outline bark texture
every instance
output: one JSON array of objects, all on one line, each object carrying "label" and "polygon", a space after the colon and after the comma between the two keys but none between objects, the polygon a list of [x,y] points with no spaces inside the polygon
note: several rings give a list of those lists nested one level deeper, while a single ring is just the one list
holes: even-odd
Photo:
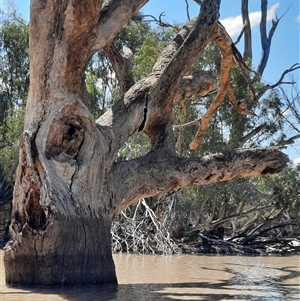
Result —
[{"label": "bark texture", "polygon": [[[201,185],[243,177],[267,175],[282,170],[288,160],[279,150],[243,150],[201,158],[182,158],[176,155],[171,115],[173,105],[207,93],[216,87],[216,80],[206,71],[183,77],[209,41],[214,40],[219,45],[224,59],[219,93],[201,124],[200,131],[204,131],[210,117],[221,103],[227,90],[232,62],[232,48],[226,32],[218,24],[220,0],[203,0],[199,17],[188,22],[161,55],[149,76],[134,85],[132,78],[126,79],[124,64],[130,63],[130,58],[115,52],[112,41],[116,34],[146,1],[120,0],[79,0],[47,1],[31,0],[30,40],[30,90],[27,103],[25,127],[20,146],[20,161],[17,172],[14,194],[12,220],[10,228],[11,240],[5,248],[6,283],[13,286],[116,285],[117,281],[111,253],[110,230],[112,220],[121,210],[140,198],[196,184]],[[111,61],[122,88],[122,98],[95,122],[87,107],[88,102],[84,80],[85,67],[93,54],[103,47]],[[126,162],[116,162],[118,152],[126,140],[137,131],[144,131],[151,140],[152,148],[146,156]]]}]

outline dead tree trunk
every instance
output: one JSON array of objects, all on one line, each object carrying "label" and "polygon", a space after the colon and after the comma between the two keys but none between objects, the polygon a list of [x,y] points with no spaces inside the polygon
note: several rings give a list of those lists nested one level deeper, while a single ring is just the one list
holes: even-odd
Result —
[{"label": "dead tree trunk", "polygon": [[[267,175],[282,170],[288,159],[278,150],[249,149],[200,158],[184,158],[177,156],[174,150],[174,138],[171,116],[173,103],[181,98],[189,99],[191,94],[197,96],[215,87],[215,79],[205,73],[192,75],[186,79],[182,77],[210,40],[221,42],[223,29],[218,26],[220,0],[204,1],[199,16],[188,23],[169,46],[162,53],[150,76],[132,86],[116,104],[95,122],[87,107],[84,72],[87,64],[93,54],[110,45],[115,35],[147,0],[79,0],[47,1],[31,0],[30,43],[30,90],[26,107],[25,127],[20,146],[20,161],[17,172],[10,229],[11,240],[5,248],[5,268],[7,285],[16,286],[41,286],[103,284],[116,285],[117,281],[111,253],[110,229],[112,220],[120,211],[141,198],[197,184],[201,185],[243,177]],[[116,162],[118,151],[125,141],[138,130],[142,130],[151,138],[152,150],[143,157],[124,162]],[[187,82],[191,83],[192,91],[184,92]],[[224,68],[232,68],[228,61]]]}]

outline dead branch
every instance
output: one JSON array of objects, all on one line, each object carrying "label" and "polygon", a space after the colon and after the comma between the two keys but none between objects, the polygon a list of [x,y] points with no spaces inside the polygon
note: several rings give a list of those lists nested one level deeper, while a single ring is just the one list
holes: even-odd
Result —
[{"label": "dead branch", "polygon": [[176,244],[171,237],[166,224],[169,215],[168,214],[172,209],[172,204],[166,209],[164,221],[160,221],[153,210],[148,205],[145,199],[141,199],[135,204],[133,206],[122,211],[120,215],[112,225],[111,233],[112,237],[112,248],[113,252],[133,252],[145,254],[156,254],[171,255],[180,253],[180,249]]},{"label": "dead branch", "polygon": [[143,20],[143,21],[148,23],[153,22],[157,23],[158,26],[165,27],[173,28],[174,26],[170,24],[163,21],[162,22],[162,17],[166,16],[165,12],[164,12],[160,13],[160,14],[158,19],[152,15],[141,15],[142,18],[152,18],[149,20]]},{"label": "dead branch", "polygon": [[[282,95],[284,99],[288,105],[287,109],[290,109],[295,119],[300,123],[300,114],[299,110],[300,102],[300,93],[296,84],[293,87],[293,91],[291,97],[292,99],[288,96],[282,87],[280,88]],[[292,123],[287,119],[288,122],[291,126],[296,132],[300,133],[300,130]]]},{"label": "dead branch", "polygon": [[235,61],[240,68],[241,73],[246,82],[250,88],[252,92],[252,100],[256,101],[256,94],[255,89],[249,78],[246,74],[246,71],[254,73],[257,76],[261,76],[255,71],[248,67],[236,46],[232,43],[232,49]]},{"label": "dead branch", "polygon": [[198,130],[194,139],[190,145],[190,149],[196,149],[199,145],[204,135],[209,123],[210,119],[219,107],[223,101],[226,94],[230,79],[230,72],[233,65],[233,55],[231,46],[232,42],[230,37],[223,26],[218,26],[218,32],[214,40],[217,44],[223,56],[221,64],[220,73],[220,78],[219,89],[217,94],[215,98],[212,102],[207,111],[204,115],[200,120],[200,125]]},{"label": "dead branch", "polygon": [[296,219],[291,219],[277,223],[269,227],[263,229],[256,234],[257,237],[261,237],[262,235],[263,234],[275,229],[285,227],[290,225],[294,225],[299,226],[299,218],[294,218]]},{"label": "dead branch", "polygon": [[199,123],[201,119],[200,117],[199,119],[197,119],[195,120],[184,124],[174,125],[174,129],[180,129],[193,126],[199,124]]},{"label": "dead branch", "polygon": [[242,37],[244,33],[245,29],[247,25],[245,22],[240,33],[235,42],[232,43],[235,45],[237,45],[240,41],[240,40]]},{"label": "dead branch", "polygon": [[[115,180],[110,183],[120,183],[117,189],[112,190],[121,195],[115,199],[120,201],[115,206],[116,214],[139,199],[160,194],[165,192],[187,187],[193,185],[206,185],[212,183],[225,181],[233,179],[255,176],[261,176],[275,173],[281,171],[286,165],[289,160],[287,156],[276,149],[271,148],[267,149],[241,149],[231,152],[206,156],[199,158],[180,158],[159,152],[150,152],[143,157],[128,161],[117,162],[111,176]],[[140,174],[139,183],[137,183],[136,173]],[[135,185],[132,184],[132,178],[135,182]]]},{"label": "dead branch", "polygon": [[300,138],[300,134],[296,134],[298,135],[295,135],[287,139],[283,140],[278,143],[278,145],[284,145],[282,146],[287,145],[293,144],[295,143],[295,139],[299,139]]},{"label": "dead branch", "polygon": [[277,87],[282,84],[295,84],[295,82],[284,82],[283,80],[286,74],[287,75],[289,73],[294,71],[300,68],[300,64],[298,63],[295,64],[290,67],[290,68],[285,70],[282,74],[278,81],[274,84],[272,85],[266,84],[264,88],[267,90],[269,89],[273,89]]},{"label": "dead branch", "polygon": [[[228,221],[231,221],[232,219],[239,218],[246,216],[251,213],[259,211],[264,209],[271,208],[273,207],[273,203],[272,205],[268,205],[262,206],[255,208],[255,207],[243,212],[238,213],[228,216],[213,221],[208,224],[205,230],[208,232],[209,232],[214,229],[218,226],[223,224]],[[194,227],[186,233],[190,233],[192,232],[201,230],[203,227],[203,225],[199,225]]]},{"label": "dead branch", "polygon": [[[260,231],[259,230],[263,228],[266,224],[274,220],[280,216],[282,215],[282,214],[286,209],[284,208],[280,210],[273,209],[269,215],[258,225],[247,234],[246,240],[251,240],[252,235],[253,236],[259,236]],[[255,235],[255,233],[259,233],[257,234]],[[275,215],[272,214],[276,213],[275,214]]]},{"label": "dead branch", "polygon": [[188,0],[185,0],[186,6],[186,11],[188,20],[190,20],[189,9],[189,5]]},{"label": "dead branch", "polygon": [[261,38],[262,54],[261,59],[257,68],[257,74],[258,72],[261,76],[262,75],[267,64],[270,52],[271,44],[273,36],[280,21],[284,16],[286,14],[290,7],[287,10],[280,18],[276,18],[272,20],[272,26],[267,36],[267,11],[268,1],[266,0],[262,0],[261,3],[261,15],[260,30]]}]

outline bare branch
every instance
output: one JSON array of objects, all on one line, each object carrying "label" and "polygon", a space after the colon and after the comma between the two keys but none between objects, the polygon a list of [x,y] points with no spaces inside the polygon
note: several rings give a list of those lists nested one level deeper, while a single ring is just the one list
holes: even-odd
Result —
[{"label": "bare branch", "polygon": [[158,26],[165,27],[169,27],[173,28],[174,26],[170,24],[163,21],[162,22],[162,17],[166,16],[165,12],[162,12],[159,16],[159,18],[158,19],[152,15],[141,15],[142,18],[146,18],[149,17],[153,20],[143,20],[143,21],[148,23],[153,22],[157,23]]},{"label": "bare branch", "polygon": [[251,27],[248,9],[248,0],[242,0],[242,18],[244,26],[243,25],[244,31],[244,54],[243,56],[244,60],[252,60],[252,42],[251,31]]},{"label": "bare branch", "polygon": [[[271,208],[275,205],[271,204],[263,206],[257,207],[252,207],[252,208],[248,210],[243,212],[239,212],[235,214],[221,218],[217,220],[212,221],[208,226],[209,229],[207,230],[209,231],[213,229],[219,225],[221,225],[228,221],[229,221],[235,218],[240,218],[248,215],[249,213],[256,212],[260,211],[264,209]],[[202,224],[192,228],[191,230],[186,233],[189,233],[195,231],[200,230],[204,227],[203,226]]]},{"label": "bare branch", "polygon": [[261,76],[257,72],[248,67],[236,46],[233,43],[232,45],[232,49],[235,61],[240,68],[241,73],[243,77],[248,85],[252,92],[252,100],[255,101],[257,100],[256,96],[256,92],[254,87],[250,80],[246,74],[246,71],[251,72],[258,76]]},{"label": "bare branch", "polygon": [[119,83],[121,97],[134,85],[134,80],[132,71],[133,63],[133,55],[131,51],[128,47],[124,46],[123,49],[123,54],[121,54],[117,48],[114,43],[112,43],[104,47],[104,50],[111,63]]},{"label": "bare branch", "polygon": [[[120,195],[115,199],[120,200],[116,205],[115,213],[118,214],[120,211],[141,198],[157,195],[161,193],[187,187],[193,185],[202,185],[234,179],[255,176],[263,176],[279,172],[284,168],[289,160],[287,156],[278,150],[269,148],[271,149],[241,149],[231,152],[206,156],[199,158],[182,158],[165,155],[161,152],[150,152],[146,156],[129,161],[125,161],[116,163],[112,176],[114,180],[107,183],[118,183],[118,189],[111,189]],[[137,172],[141,177],[136,177]],[[133,186],[132,180],[136,181]]]},{"label": "bare branch", "polygon": [[295,143],[295,139],[299,139],[300,138],[300,134],[296,134],[298,135],[295,135],[287,139],[283,140],[278,143],[278,145],[288,145],[293,144]]},{"label": "bare branch", "polygon": [[280,18],[276,18],[272,20],[272,26],[270,30],[268,36],[267,33],[266,25],[267,21],[267,9],[268,1],[266,0],[262,0],[261,3],[261,13],[260,32],[261,36],[262,54],[261,59],[257,68],[257,72],[262,75],[267,64],[270,52],[271,44],[272,39],[279,22],[284,16],[288,11],[290,7],[287,10]]},{"label": "bare branch", "polygon": [[186,9],[187,15],[188,20],[190,20],[189,9],[189,5],[188,0],[185,0],[186,5]]},{"label": "bare branch", "polygon": [[[241,100],[237,101],[233,92],[230,86],[228,86],[227,93],[227,94],[232,105],[240,114],[245,115],[249,115],[256,116],[255,114],[247,110],[247,108],[246,104],[244,100]],[[184,124],[179,125],[175,125],[174,128],[175,129],[189,127],[193,126],[201,122],[201,118],[198,119]],[[180,102],[180,98],[179,101],[173,102],[175,103]]]},{"label": "bare branch", "polygon": [[284,82],[283,80],[285,76],[285,75],[298,69],[300,69],[300,64],[298,63],[295,64],[290,67],[290,68],[285,70],[282,74],[280,78],[275,84],[271,85],[268,84],[264,86],[266,90],[270,89],[273,89],[282,84],[295,84],[295,82]]},{"label": "bare branch", "polygon": [[172,126],[175,128],[173,129],[179,129],[193,126],[199,124],[199,123],[201,120],[201,118],[195,120],[184,124],[176,125]]}]

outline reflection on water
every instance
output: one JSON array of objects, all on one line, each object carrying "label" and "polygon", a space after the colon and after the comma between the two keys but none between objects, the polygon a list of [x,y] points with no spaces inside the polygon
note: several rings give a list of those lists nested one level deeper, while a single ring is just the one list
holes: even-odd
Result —
[{"label": "reflection on water", "polygon": [[299,280],[300,256],[282,257],[250,257],[228,256],[197,256],[187,255],[166,257],[162,256],[118,255],[114,256],[119,283],[118,291],[109,291],[108,289],[90,288],[83,289],[27,290],[6,287],[4,281],[4,273],[2,261],[3,252],[0,252],[0,301],[27,301],[31,300],[38,301],[55,301],[59,300],[82,301],[92,301],[96,300],[111,301],[146,301],[169,300],[195,300],[216,301],[227,300],[280,301],[300,300],[300,284]]}]

